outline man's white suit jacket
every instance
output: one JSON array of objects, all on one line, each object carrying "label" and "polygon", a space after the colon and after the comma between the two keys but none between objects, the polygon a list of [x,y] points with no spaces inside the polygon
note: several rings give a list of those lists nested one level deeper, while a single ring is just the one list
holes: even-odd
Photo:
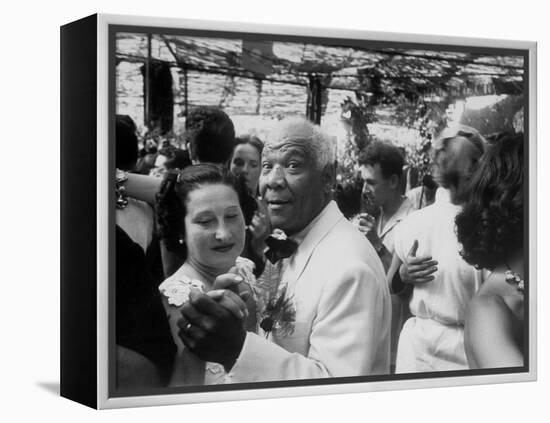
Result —
[{"label": "man's white suit jacket", "polygon": [[330,202],[316,219],[295,253],[290,258],[282,278],[293,298],[296,310],[296,319],[293,334],[278,337],[275,330],[268,339],[261,335],[248,332],[241,352],[235,364],[226,377],[226,382],[231,383],[355,376],[389,373],[390,346],[391,304],[383,266],[370,242],[343,216],[334,202]]}]

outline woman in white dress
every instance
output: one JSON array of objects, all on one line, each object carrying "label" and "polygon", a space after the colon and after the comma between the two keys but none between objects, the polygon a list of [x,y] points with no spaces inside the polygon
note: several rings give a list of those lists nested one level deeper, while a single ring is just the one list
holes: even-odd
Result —
[{"label": "woman in white dress", "polygon": [[166,175],[157,198],[157,217],[161,234],[168,249],[186,258],[184,264],[159,286],[168,316],[173,337],[178,349],[171,386],[223,383],[224,369],[218,364],[202,362],[186,349],[180,338],[178,322],[181,317],[180,308],[192,298],[194,290],[206,292],[232,313],[235,319],[241,320],[243,325],[247,325],[249,313],[245,300],[253,307],[251,284],[254,282],[253,265],[250,261],[239,257],[243,249],[245,240],[245,223],[240,202],[244,195],[236,179],[228,170],[213,164],[198,164]]},{"label": "woman in white dress", "polygon": [[523,182],[524,162],[523,147],[524,141],[523,134],[500,136],[486,152],[479,168],[473,177],[470,186],[471,194],[461,213],[456,218],[458,239],[463,247],[462,254],[465,260],[479,268],[491,269],[492,273],[482,285],[468,305],[465,320],[465,348],[470,368],[520,367],[524,365],[524,309],[525,271],[523,245],[525,227],[524,222]]}]

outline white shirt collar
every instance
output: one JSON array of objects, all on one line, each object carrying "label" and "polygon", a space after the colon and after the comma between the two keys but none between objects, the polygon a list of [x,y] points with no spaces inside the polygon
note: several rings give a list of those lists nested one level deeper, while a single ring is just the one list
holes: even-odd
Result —
[{"label": "white shirt collar", "polygon": [[447,189],[442,187],[439,187],[436,192],[435,197],[435,202],[438,203],[451,203],[451,199],[450,190]]},{"label": "white shirt collar", "polygon": [[321,211],[306,227],[296,234],[288,237],[293,240],[299,244],[301,244],[311,230],[316,224],[318,222],[322,219],[324,215],[326,215],[329,209],[329,205],[334,201],[330,201]]},{"label": "white shirt collar", "polygon": [[333,228],[337,223],[345,218],[334,201],[330,201],[316,218],[311,221],[309,225],[300,232],[291,238],[299,242],[297,250],[288,260],[289,266],[283,275],[287,282],[297,280],[300,276],[308,262],[311,255],[318,244]]},{"label": "white shirt collar", "polygon": [[414,206],[410,200],[405,196],[402,197],[403,200],[400,206],[396,212],[387,220],[383,228],[381,226],[382,221],[379,218],[378,223],[377,231],[379,237],[382,237],[394,227],[398,223],[406,217]]}]

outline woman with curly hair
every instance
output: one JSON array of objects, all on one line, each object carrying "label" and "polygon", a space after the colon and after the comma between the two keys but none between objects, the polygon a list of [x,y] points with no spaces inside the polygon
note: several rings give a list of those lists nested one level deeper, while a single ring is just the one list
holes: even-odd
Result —
[{"label": "woman with curly hair", "polygon": [[174,371],[170,385],[200,385],[220,382],[225,373],[219,364],[202,362],[183,345],[182,337],[209,329],[190,322],[180,327],[181,309],[189,302],[193,305],[193,290],[205,292],[210,298],[224,306],[231,318],[240,320],[245,327],[248,315],[248,308],[244,301],[251,296],[250,284],[254,282],[252,262],[239,257],[243,249],[245,237],[245,213],[250,213],[242,208],[244,195],[242,185],[227,169],[213,164],[201,164],[188,167],[183,170],[166,174],[157,197],[157,216],[161,237],[169,250],[184,258],[184,264],[159,286],[175,343],[178,349]]},{"label": "woman with curly hair", "polygon": [[524,167],[523,145],[524,141],[523,134],[510,135],[502,134],[491,146],[486,153],[479,168],[470,182],[470,196],[463,210],[456,218],[458,240],[463,246],[462,255],[466,261],[478,268],[485,268],[493,271],[468,305],[465,321],[465,344],[469,367],[474,368],[489,368],[522,366],[524,362],[523,354],[524,346],[524,257],[523,253],[524,227],[523,177]]}]

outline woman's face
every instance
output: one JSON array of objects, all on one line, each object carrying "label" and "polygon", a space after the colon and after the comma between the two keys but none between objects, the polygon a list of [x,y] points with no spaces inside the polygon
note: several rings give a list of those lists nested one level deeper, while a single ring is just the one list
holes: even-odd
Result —
[{"label": "woman's face", "polygon": [[188,260],[209,268],[224,272],[234,265],[236,259],[241,253],[244,247],[245,225],[237,194],[233,188],[223,184],[205,184],[192,191],[188,195],[186,205],[187,212],[185,218],[185,240],[188,251]]},{"label": "woman's face", "polygon": [[260,165],[260,153],[255,147],[249,144],[240,144],[235,148],[231,162],[230,169],[233,174],[237,176],[242,175],[244,178],[248,187],[253,195],[257,193],[258,182],[261,170]]}]

